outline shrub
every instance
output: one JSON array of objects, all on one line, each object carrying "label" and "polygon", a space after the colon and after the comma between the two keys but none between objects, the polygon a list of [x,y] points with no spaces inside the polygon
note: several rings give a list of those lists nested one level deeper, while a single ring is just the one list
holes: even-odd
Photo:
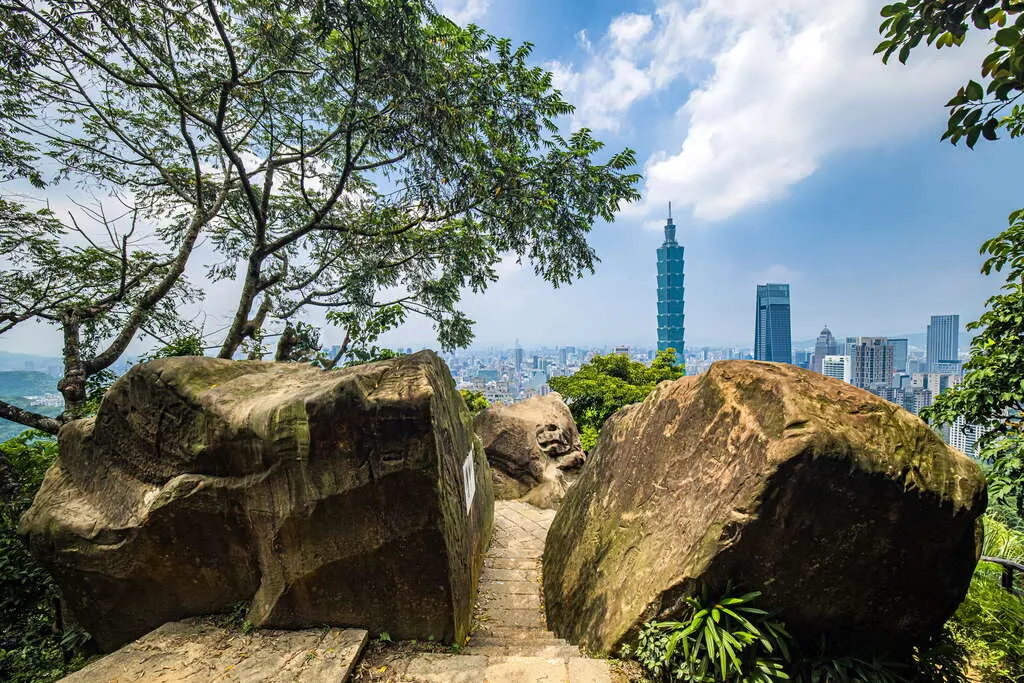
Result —
[{"label": "shrub", "polygon": [[57,446],[55,438],[37,431],[28,431],[0,445],[0,524],[0,680],[10,683],[40,683],[58,679],[84,665],[83,647],[89,636],[76,629],[64,630],[60,624],[58,594],[56,588],[46,571],[32,558],[24,541],[16,532],[20,516],[29,506],[42,481],[44,473],[56,456]]},{"label": "shrub", "polygon": [[626,405],[643,401],[660,381],[677,379],[683,375],[684,367],[676,364],[676,355],[674,349],[668,349],[657,353],[649,367],[622,355],[597,355],[585,364],[574,375],[549,378],[548,384],[555,391],[560,393],[568,406],[579,429],[583,448],[589,452],[595,447],[602,424],[615,412]]},{"label": "shrub", "polygon": [[755,591],[738,597],[726,595],[714,600],[705,590],[700,597],[686,597],[689,615],[682,621],[648,622],[640,633],[635,654],[637,659],[656,681],[684,681],[692,683],[734,682],[755,683],[789,679],[782,666],[788,658],[790,637],[782,623],[767,612],[750,604],[761,594]]},{"label": "shrub", "polygon": [[[986,681],[1024,681],[1024,600],[1003,589],[1000,582],[1002,570],[999,566],[981,561],[975,571],[967,596],[947,625],[947,629],[955,642],[965,649],[971,667]],[[984,554],[1024,562],[1024,534],[1015,531],[998,521],[985,516],[985,533]]]},{"label": "shrub", "polygon": [[[834,655],[825,639],[814,647],[794,641],[779,616],[756,606],[757,591],[733,598],[727,594],[714,600],[705,589],[700,596],[686,598],[687,609],[680,621],[647,622],[639,634],[635,650],[624,648],[623,656],[636,659],[653,681],[697,683],[762,683],[785,680],[801,683],[967,683],[967,669],[982,676],[984,682],[1024,680],[1020,666],[1024,642],[1024,603],[998,586],[999,569],[983,564],[977,571],[966,601],[933,644],[919,649],[910,660],[893,661],[881,656],[869,659]],[[994,542],[1002,542],[998,534],[993,534]]]},{"label": "shrub", "polygon": [[471,415],[475,415],[488,408],[490,404],[481,392],[465,389],[459,390],[459,392],[465,402],[468,409]]}]

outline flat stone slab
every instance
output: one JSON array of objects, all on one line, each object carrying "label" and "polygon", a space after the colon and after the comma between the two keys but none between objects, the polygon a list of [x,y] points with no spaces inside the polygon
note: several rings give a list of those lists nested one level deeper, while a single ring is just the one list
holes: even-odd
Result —
[{"label": "flat stone slab", "polygon": [[215,625],[209,619],[197,618],[165,624],[142,637],[63,679],[63,683],[126,683],[130,682],[165,683],[208,681],[247,683],[276,683],[290,681],[344,681],[348,679],[367,641],[367,631],[359,629],[310,629],[294,631],[258,630],[247,634]]}]

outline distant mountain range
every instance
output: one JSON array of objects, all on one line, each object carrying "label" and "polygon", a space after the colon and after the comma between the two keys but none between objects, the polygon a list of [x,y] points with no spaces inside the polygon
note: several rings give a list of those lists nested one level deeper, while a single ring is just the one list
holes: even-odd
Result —
[{"label": "distant mountain range", "polygon": [[17,371],[30,370],[46,372],[50,374],[60,373],[63,361],[59,358],[4,351],[0,351],[0,371]]}]

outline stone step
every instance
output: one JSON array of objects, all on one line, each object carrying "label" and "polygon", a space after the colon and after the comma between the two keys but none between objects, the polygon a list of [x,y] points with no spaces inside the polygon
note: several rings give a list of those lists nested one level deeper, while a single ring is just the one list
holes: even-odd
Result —
[{"label": "stone step", "polygon": [[479,608],[491,614],[491,618],[500,621],[500,615],[504,610],[519,609],[528,609],[541,612],[541,597],[535,593],[527,593],[523,592],[517,593],[491,592],[481,591],[478,602]]},{"label": "stone step", "polygon": [[470,654],[530,656],[547,658],[558,657],[568,658],[581,656],[579,649],[569,644],[564,640],[556,637],[549,632],[526,632],[525,637],[493,636],[480,636],[471,638],[464,652]]},{"label": "stone step", "polygon": [[572,657],[492,656],[477,654],[454,655],[434,653],[420,653],[396,662],[394,673],[399,681],[413,681],[419,683],[504,683],[611,683],[609,666],[606,661]]},{"label": "stone step", "polygon": [[507,569],[530,570],[539,570],[540,566],[539,560],[507,557],[495,557],[485,556],[483,566],[487,569]]},{"label": "stone step", "polygon": [[540,581],[540,568],[519,569],[485,568],[481,574],[480,579],[481,583],[496,581],[526,581],[536,583]]},{"label": "stone step", "polygon": [[486,645],[472,643],[462,651],[468,655],[509,656],[538,657],[545,659],[567,659],[581,656],[580,650],[566,644],[560,645],[556,644],[540,645],[530,643],[520,644],[498,643]]},{"label": "stone step", "polygon": [[[534,634],[529,633],[523,637],[493,636],[472,636],[467,647],[480,647],[509,646],[514,645],[518,647],[572,647],[564,640],[556,637],[549,632],[542,632]],[[578,649],[574,649],[577,655]]]},{"label": "stone step", "polygon": [[489,612],[485,610],[483,614],[478,617],[481,627],[489,624],[519,628],[535,628],[546,629],[547,625],[543,613],[538,609],[528,609],[506,609],[499,611]]},{"label": "stone step", "polygon": [[491,638],[496,639],[502,639],[510,642],[521,641],[540,641],[552,639],[562,642],[566,642],[544,627],[540,626],[534,627],[516,627],[498,623],[492,624],[479,624],[472,635],[473,639]]}]

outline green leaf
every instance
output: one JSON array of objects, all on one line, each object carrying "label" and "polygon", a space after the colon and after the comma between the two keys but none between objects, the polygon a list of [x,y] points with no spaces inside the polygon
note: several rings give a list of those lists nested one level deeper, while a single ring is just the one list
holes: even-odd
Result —
[{"label": "green leaf", "polygon": [[998,30],[994,37],[995,44],[1005,47],[1014,47],[1020,40],[1020,33],[1016,28],[1010,27],[1009,27]]}]

